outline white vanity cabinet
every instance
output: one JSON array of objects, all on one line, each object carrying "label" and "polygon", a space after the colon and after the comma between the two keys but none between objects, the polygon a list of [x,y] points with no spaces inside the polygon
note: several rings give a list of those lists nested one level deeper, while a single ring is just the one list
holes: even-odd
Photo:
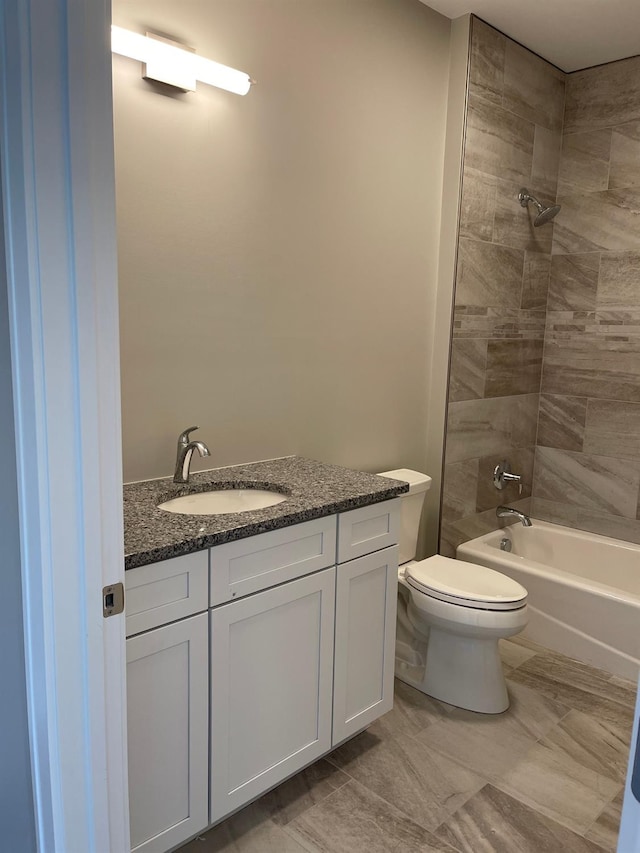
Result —
[{"label": "white vanity cabinet", "polygon": [[126,572],[128,658],[129,764],[132,850],[163,853],[261,795],[361,730],[392,707],[400,502],[395,499],[218,545],[200,552]]},{"label": "white vanity cabinet", "polygon": [[330,568],[289,582],[211,611],[211,821],[215,822],[313,761],[331,748],[334,610],[335,606],[335,568]]},{"label": "white vanity cabinet", "polygon": [[144,631],[127,638],[127,711],[131,850],[147,853],[162,853],[187,840],[208,825],[208,613],[208,553],[204,551],[127,571],[125,578],[127,606],[127,634]]}]

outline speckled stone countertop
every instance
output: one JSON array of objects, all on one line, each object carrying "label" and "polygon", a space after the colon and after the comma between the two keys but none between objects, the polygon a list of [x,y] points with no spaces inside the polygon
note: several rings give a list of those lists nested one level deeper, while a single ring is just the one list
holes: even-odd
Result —
[{"label": "speckled stone countertop", "polygon": [[[408,491],[407,483],[299,457],[293,456],[191,474],[189,485],[177,485],[169,478],[126,484],[124,491],[125,570],[193,552],[216,545],[386,500]],[[196,492],[212,489],[252,487],[274,490],[288,495],[287,500],[272,507],[248,512],[198,516],[182,515],[158,509],[157,505],[169,499]]]}]

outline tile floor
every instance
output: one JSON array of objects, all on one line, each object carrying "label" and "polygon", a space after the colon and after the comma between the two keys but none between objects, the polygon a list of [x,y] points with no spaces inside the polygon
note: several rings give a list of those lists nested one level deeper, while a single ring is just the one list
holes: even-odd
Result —
[{"label": "tile floor", "polygon": [[181,848],[180,853],[411,853],[419,851],[453,853],[588,853],[615,851],[635,699],[635,685],[518,638],[501,643],[512,707],[502,715],[488,716],[460,710],[429,698],[397,681],[395,708],[361,734],[215,828]]}]

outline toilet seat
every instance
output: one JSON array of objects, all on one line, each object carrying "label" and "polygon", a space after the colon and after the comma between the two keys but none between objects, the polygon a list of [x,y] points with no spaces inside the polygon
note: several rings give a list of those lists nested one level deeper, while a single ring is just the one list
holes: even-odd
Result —
[{"label": "toilet seat", "polygon": [[430,597],[452,604],[469,608],[498,611],[516,610],[525,606],[527,599],[527,591],[522,585],[505,575],[483,566],[449,558],[438,554],[418,562],[409,563],[406,567],[405,574],[406,582],[415,590]]}]

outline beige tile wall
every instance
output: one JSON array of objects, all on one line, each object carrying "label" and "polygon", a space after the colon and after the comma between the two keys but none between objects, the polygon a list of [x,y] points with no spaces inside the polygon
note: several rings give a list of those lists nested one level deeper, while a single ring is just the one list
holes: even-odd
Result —
[{"label": "beige tile wall", "polygon": [[[516,198],[522,185],[548,203],[556,199],[564,102],[564,75],[550,65],[474,17],[472,25],[469,92],[451,366],[440,552],[452,555],[458,543],[499,526],[494,509],[502,502],[530,507],[548,291],[551,271],[552,225],[534,229],[532,212],[521,208]],[[521,497],[513,486],[501,492],[492,483],[492,468],[506,457],[525,482]]]},{"label": "beige tile wall", "polygon": [[640,57],[568,74],[558,196],[562,211],[555,224],[552,258],[532,512],[542,518],[640,543],[640,524],[638,506],[640,479],[640,228]]},{"label": "beige tile wall", "polygon": [[[458,543],[498,527],[494,509],[499,503],[519,504],[536,517],[640,543],[640,169],[640,57],[565,75],[474,17],[472,24],[468,114],[450,376],[440,552],[452,555]],[[554,223],[534,230],[531,216],[518,205],[516,196],[522,184],[548,204],[557,199],[563,209]],[[513,486],[501,493],[492,486],[492,467],[506,457],[525,482],[521,497]]]}]

